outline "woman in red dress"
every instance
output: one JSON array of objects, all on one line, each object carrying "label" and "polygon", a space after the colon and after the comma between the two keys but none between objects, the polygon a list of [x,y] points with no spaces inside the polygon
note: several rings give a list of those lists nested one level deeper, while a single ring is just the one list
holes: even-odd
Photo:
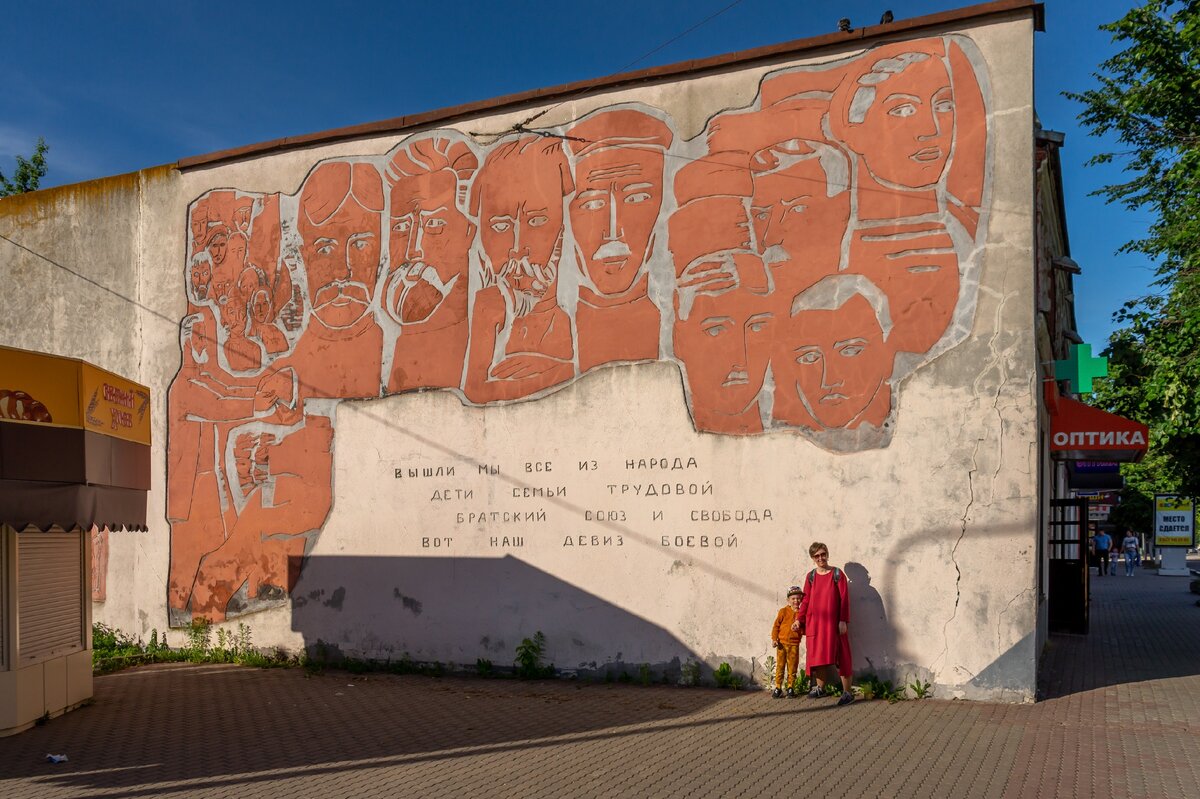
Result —
[{"label": "woman in red dress", "polygon": [[854,701],[851,687],[852,663],[848,633],[849,611],[848,579],[840,569],[828,566],[828,549],[824,543],[814,542],[808,550],[816,566],[805,579],[803,600],[797,614],[797,624],[806,632],[806,671],[815,681],[815,687],[809,692],[809,698],[820,698],[824,693],[828,671],[835,670],[841,681],[843,693],[837,705],[845,705]]}]

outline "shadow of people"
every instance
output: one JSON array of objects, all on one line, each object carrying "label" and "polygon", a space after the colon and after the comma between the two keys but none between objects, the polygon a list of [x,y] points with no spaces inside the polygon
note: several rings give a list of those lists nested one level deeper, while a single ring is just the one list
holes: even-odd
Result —
[{"label": "shadow of people", "polygon": [[880,593],[872,585],[869,571],[861,563],[849,562],[842,568],[850,582],[851,613],[850,633],[856,671],[873,673],[882,679],[896,679],[903,676],[895,672],[901,661],[895,630],[888,620],[885,606]]}]

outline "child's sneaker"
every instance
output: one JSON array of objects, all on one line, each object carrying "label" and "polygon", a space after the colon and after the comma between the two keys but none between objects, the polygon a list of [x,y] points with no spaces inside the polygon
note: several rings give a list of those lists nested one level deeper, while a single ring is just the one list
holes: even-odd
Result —
[{"label": "child's sneaker", "polygon": [[842,706],[850,704],[854,701],[854,696],[852,692],[844,692],[837,702],[837,706]]},{"label": "child's sneaker", "polygon": [[783,690],[777,687],[773,689],[772,694],[773,698],[777,699],[783,697]]},{"label": "child's sneaker", "polygon": [[786,690],[786,694],[788,698],[795,698],[797,694],[794,688],[790,687]]},{"label": "child's sneaker", "polygon": [[807,695],[809,699],[818,699],[822,697],[823,693],[821,689],[817,687],[813,687]]}]

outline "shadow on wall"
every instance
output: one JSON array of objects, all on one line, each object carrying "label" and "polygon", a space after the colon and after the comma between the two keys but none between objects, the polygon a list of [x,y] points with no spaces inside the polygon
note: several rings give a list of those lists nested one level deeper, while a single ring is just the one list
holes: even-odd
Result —
[{"label": "shadow on wall", "polygon": [[884,679],[895,679],[906,675],[897,673],[898,664],[906,663],[908,659],[899,653],[897,636],[893,625],[889,622],[883,599],[878,591],[872,586],[870,573],[862,563],[848,562],[842,567],[850,581],[851,607],[851,638],[857,673],[873,673]]},{"label": "shadow on wall", "polygon": [[479,658],[490,660],[499,668],[511,666],[518,643],[540,631],[546,636],[545,662],[581,675],[619,678],[623,671],[637,678],[641,666],[648,663],[655,680],[678,680],[682,664],[700,659],[682,642],[662,628],[510,555],[495,558],[308,556],[292,598],[292,627],[302,634],[308,654],[396,661],[405,657],[418,662],[439,662],[473,667]]}]

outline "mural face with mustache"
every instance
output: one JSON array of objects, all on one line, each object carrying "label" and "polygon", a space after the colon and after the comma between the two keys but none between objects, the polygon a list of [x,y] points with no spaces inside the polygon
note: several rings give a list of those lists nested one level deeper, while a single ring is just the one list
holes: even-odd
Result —
[{"label": "mural face with mustache", "polygon": [[353,165],[335,162],[322,165],[306,182],[302,196],[298,224],[307,276],[308,294],[315,317],[327,327],[339,329],[351,326],[367,315],[380,263],[380,227],[382,203],[382,185],[378,173],[367,165]]},{"label": "mural face with mustache", "polygon": [[[431,318],[457,283],[466,280],[470,244],[475,232],[474,226],[456,206],[457,177],[450,169],[397,179],[391,190],[392,210],[389,237],[393,264],[399,263],[388,288],[386,307],[389,313],[403,324],[419,323]],[[446,309],[458,322],[466,318],[466,308],[464,304]]]},{"label": "mural face with mustache", "polygon": [[653,232],[661,209],[663,196],[663,154],[661,150],[626,146],[603,149],[582,158],[575,167],[577,193],[570,204],[570,218],[581,262],[597,291],[605,295],[616,295],[628,290],[640,273],[653,245]]}]

